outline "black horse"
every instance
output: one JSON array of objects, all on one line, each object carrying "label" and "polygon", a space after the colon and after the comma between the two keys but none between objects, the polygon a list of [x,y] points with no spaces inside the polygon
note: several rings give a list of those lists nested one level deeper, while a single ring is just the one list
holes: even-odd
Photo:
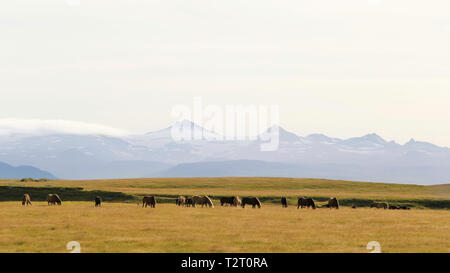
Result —
[{"label": "black horse", "polygon": [[101,207],[102,199],[100,196],[97,196],[95,199],[95,207]]}]

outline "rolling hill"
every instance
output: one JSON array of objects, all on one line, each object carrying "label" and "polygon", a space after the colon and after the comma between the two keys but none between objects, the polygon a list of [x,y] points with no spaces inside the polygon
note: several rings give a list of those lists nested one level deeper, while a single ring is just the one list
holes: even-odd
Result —
[{"label": "rolling hill", "polygon": [[20,166],[16,167],[0,162],[0,178],[3,179],[18,179],[30,177],[30,178],[39,179],[43,178],[50,179],[56,179],[56,177],[50,173],[31,166]]}]

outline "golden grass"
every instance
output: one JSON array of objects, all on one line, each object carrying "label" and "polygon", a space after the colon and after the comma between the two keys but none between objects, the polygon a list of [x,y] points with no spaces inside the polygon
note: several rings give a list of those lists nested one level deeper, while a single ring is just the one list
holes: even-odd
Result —
[{"label": "golden grass", "polygon": [[286,209],[273,205],[263,205],[262,209],[218,207],[214,208],[181,208],[171,204],[158,204],[156,209],[142,209],[135,204],[115,203],[104,203],[102,208],[94,208],[93,202],[64,202],[62,207],[48,207],[46,203],[36,201],[32,207],[22,207],[19,202],[0,202],[0,252],[68,252],[65,245],[70,241],[79,241],[83,252],[257,252],[368,252],[366,246],[369,241],[379,241],[383,252],[450,252],[450,210],[417,210],[403,211],[375,209],[355,209],[345,208],[338,210],[321,209],[313,210],[298,210],[292,206]]},{"label": "golden grass", "polygon": [[244,196],[248,195],[267,196],[321,196],[325,197],[336,196],[342,198],[371,198],[375,199],[394,198],[429,198],[446,199],[450,198],[450,187],[442,186],[428,186],[362,182],[300,178],[267,178],[226,177],[222,178],[154,178],[132,179],[100,180],[63,180],[44,182],[19,182],[15,180],[0,180],[0,186],[60,187],[81,187],[85,190],[96,190],[122,192],[128,194],[166,194],[175,195],[179,194],[192,195],[198,194],[215,195],[237,195]]}]

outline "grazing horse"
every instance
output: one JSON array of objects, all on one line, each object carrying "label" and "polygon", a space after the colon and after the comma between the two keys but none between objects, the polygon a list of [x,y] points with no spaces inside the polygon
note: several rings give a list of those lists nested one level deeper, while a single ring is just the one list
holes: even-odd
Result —
[{"label": "grazing horse", "polygon": [[287,208],[288,207],[288,203],[286,197],[282,197],[281,199],[281,203],[283,208]]},{"label": "grazing horse", "polygon": [[240,197],[239,196],[235,196],[234,203],[233,205],[236,207],[240,206],[242,205],[242,201]]},{"label": "grazing horse", "polygon": [[193,206],[193,201],[192,197],[187,197],[186,199],[185,206],[188,207],[189,207]]},{"label": "grazing horse", "polygon": [[102,199],[100,196],[97,196],[95,199],[95,207],[101,207]]},{"label": "grazing horse", "polygon": [[308,208],[313,207],[311,208],[316,209],[316,207],[315,203],[312,198],[306,198],[302,197],[298,199],[298,204],[297,209],[306,207]]},{"label": "grazing horse", "polygon": [[192,205],[194,208],[197,204],[202,205],[203,208],[204,206],[214,208],[214,205],[211,199],[207,196],[193,196],[192,199]]},{"label": "grazing horse", "polygon": [[370,206],[370,208],[374,208],[372,207],[378,208],[382,208],[386,209],[388,208],[388,204],[385,202],[373,202]]},{"label": "grazing horse", "polygon": [[156,197],[154,196],[144,196],[143,199],[143,203],[142,207],[148,207],[146,206],[150,205],[150,207],[155,208],[156,204]]},{"label": "grazing horse", "polygon": [[54,205],[56,204],[61,205],[62,202],[60,198],[57,194],[48,194],[46,200],[48,203],[49,206],[51,204]]},{"label": "grazing horse", "polygon": [[28,194],[24,194],[22,200],[22,205],[32,205],[30,195]]},{"label": "grazing horse", "polygon": [[186,201],[186,197],[182,196],[179,196],[176,200],[176,205],[179,206],[185,205]]},{"label": "grazing horse", "polygon": [[330,198],[328,202],[328,206],[330,209],[334,208],[339,209],[339,203],[337,199],[338,198],[332,197],[334,198]]},{"label": "grazing horse", "polygon": [[260,200],[256,197],[247,197],[242,199],[242,208],[245,208],[246,203],[247,204],[252,205],[252,208],[256,208],[254,207],[258,206],[258,208],[261,208],[261,204]]},{"label": "grazing horse", "polygon": [[231,206],[235,206],[236,207],[241,205],[242,203],[241,198],[240,200],[239,196],[236,196],[232,197],[224,197],[220,199],[221,206],[223,206],[227,204]]}]

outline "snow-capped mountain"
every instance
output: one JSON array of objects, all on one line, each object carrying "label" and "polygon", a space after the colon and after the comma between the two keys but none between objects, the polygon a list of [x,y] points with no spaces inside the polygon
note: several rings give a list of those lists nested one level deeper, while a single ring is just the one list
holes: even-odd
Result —
[{"label": "snow-capped mountain", "polygon": [[[375,134],[347,139],[332,138],[321,134],[315,134],[303,137],[276,126],[270,128],[261,134],[254,140],[226,140],[219,135],[189,121],[180,121],[167,128],[142,135],[118,136],[64,134],[33,135],[19,134],[0,137],[0,162],[16,165],[31,165],[48,171],[60,178],[80,179],[85,178],[112,178],[166,176],[192,176],[210,176],[216,169],[216,174],[239,175],[243,174],[258,175],[258,170],[262,168],[260,175],[271,176],[315,177],[321,178],[427,184],[450,183],[450,149],[423,142],[412,140],[404,145],[387,141]],[[276,137],[279,142],[278,148],[273,151],[261,151],[261,145],[270,141],[270,137]],[[195,170],[188,171],[192,166]],[[180,139],[180,132],[184,134]]]}]

